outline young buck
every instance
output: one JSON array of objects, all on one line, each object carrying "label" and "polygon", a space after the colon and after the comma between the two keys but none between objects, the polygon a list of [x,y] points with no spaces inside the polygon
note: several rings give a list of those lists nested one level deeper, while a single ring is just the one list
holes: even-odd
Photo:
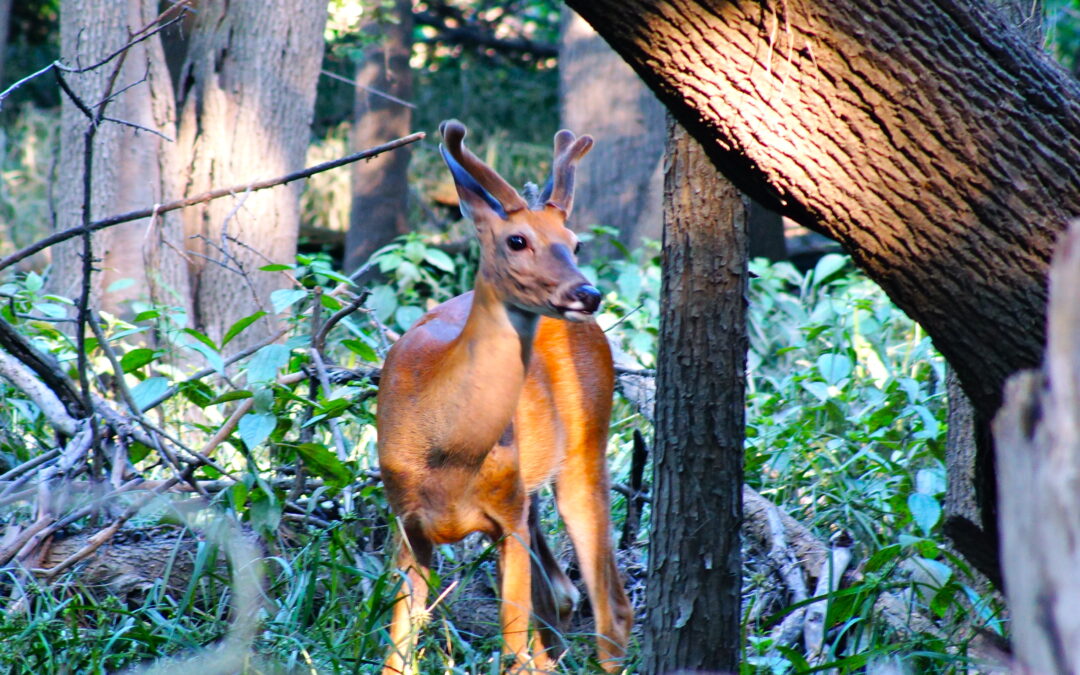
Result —
[{"label": "young buck", "polygon": [[394,609],[390,633],[393,644],[383,674],[410,672],[417,631],[425,618],[432,548],[479,531],[498,543],[504,653],[514,656],[515,670],[548,669],[553,658],[528,636],[530,615],[535,611],[544,645],[551,652],[557,629],[565,627],[578,595],[543,539],[530,495],[545,484],[554,483],[558,508],[574,546],[595,616],[599,658],[608,672],[620,670],[633,615],[613,557],[609,517],[609,489],[605,452],[614,381],[610,349],[602,332],[592,320],[601,296],[576,267],[577,237],[564,225],[572,207],[575,164],[591,149],[592,139],[563,130],[555,135],[552,178],[532,205],[463,145],[466,129],[459,121],[443,122],[441,153],[452,174],[463,212],[474,221],[481,245],[481,259],[474,289],[433,309],[400,338],[389,352],[382,371],[378,399],[378,446],[383,482],[402,531],[397,564],[407,574]]}]

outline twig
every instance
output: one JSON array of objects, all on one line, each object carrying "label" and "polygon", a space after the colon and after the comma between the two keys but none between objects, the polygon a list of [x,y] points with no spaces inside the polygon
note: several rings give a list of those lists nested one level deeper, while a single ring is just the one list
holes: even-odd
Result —
[{"label": "twig", "polygon": [[361,84],[353,80],[332,72],[322,69],[320,74],[329,78],[343,82],[362,89],[367,92],[386,99],[410,109],[416,109],[416,105],[387,93],[369,86]]},{"label": "twig", "polygon": [[331,316],[319,329],[312,342],[314,348],[320,351],[324,348],[326,338],[333,327],[343,319],[359,309],[371,292],[365,290],[344,307]]},{"label": "twig", "polygon": [[[89,227],[92,232],[127,222],[144,218],[243,192],[247,190],[255,191],[269,188],[306,178],[319,173],[378,155],[415,142],[425,137],[424,132],[418,132],[370,149],[351,154],[338,159],[322,163],[279,177],[257,181],[246,185],[240,185],[217,189],[152,207],[124,213],[91,223]],[[0,260],[0,271],[16,263],[49,247],[80,235],[84,231],[81,226],[56,233],[16,252]]]}]

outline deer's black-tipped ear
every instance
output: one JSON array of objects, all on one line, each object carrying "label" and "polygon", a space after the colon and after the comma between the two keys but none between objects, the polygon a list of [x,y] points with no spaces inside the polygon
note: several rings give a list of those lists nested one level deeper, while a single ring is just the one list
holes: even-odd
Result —
[{"label": "deer's black-tipped ear", "polygon": [[[490,211],[504,220],[508,217],[501,203],[479,184],[475,178],[463,167],[459,164],[445,146],[440,144],[440,152],[443,158],[451,172],[459,198],[459,204],[463,214],[475,222],[480,214],[485,211]],[[447,123],[444,122],[440,128],[441,132]]]}]

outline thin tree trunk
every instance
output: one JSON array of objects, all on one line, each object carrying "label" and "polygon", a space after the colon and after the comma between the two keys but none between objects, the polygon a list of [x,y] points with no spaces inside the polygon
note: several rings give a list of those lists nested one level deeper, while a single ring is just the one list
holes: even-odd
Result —
[{"label": "thin tree trunk", "polygon": [[975,407],[988,417],[998,408],[1002,383],[1010,373],[1039,364],[1044,341],[1045,279],[1053,242],[1071,215],[1080,212],[1080,86],[1006,24],[995,10],[973,0],[870,0],[733,2],[725,0],[569,0],[574,7],[627,59],[736,185],[764,203],[837,239],[903,310],[924,326],[957,372]]},{"label": "thin tree trunk", "polygon": [[618,227],[620,241],[629,246],[638,246],[643,238],[659,239],[661,233],[663,178],[662,164],[665,140],[665,113],[662,105],[634,72],[579,15],[566,9],[561,30],[559,65],[562,126],[592,135],[598,141],[588,160],[581,165],[576,178],[574,222],[582,227],[597,224]]},{"label": "thin tree trunk", "polygon": [[740,642],[740,527],[744,429],[744,377],[747,343],[745,320],[747,209],[737,189],[718,174],[699,144],[674,122],[670,124],[666,165],[660,349],[658,360],[652,523],[647,598],[648,611],[643,658],[644,672],[662,673],[681,668],[737,671]]},{"label": "thin tree trunk", "polygon": [[[368,148],[411,133],[412,113],[410,108],[372,92],[371,88],[405,101],[412,98],[412,74],[409,62],[412,46],[412,6],[410,0],[396,0],[390,17],[378,9],[366,30],[378,36],[378,42],[368,48],[358,70],[351,144],[354,150]],[[353,198],[349,230],[346,237],[345,269],[351,272],[361,266],[375,250],[408,231],[408,191],[407,172],[411,152],[408,147],[354,165],[352,170]]]},{"label": "thin tree trunk", "polygon": [[[91,286],[94,305],[116,314],[130,313],[132,301],[155,299],[155,290],[166,286],[186,298],[187,275],[184,261],[165,247],[165,240],[176,244],[182,241],[178,216],[167,215],[153,221],[135,221],[94,235],[94,254],[98,261]],[[91,219],[167,201],[178,192],[177,173],[168,156],[169,143],[156,135],[106,121],[95,135],[91,188]],[[61,52],[66,63],[90,65],[127,43],[130,33],[141,29],[158,15],[157,3],[146,0],[127,0],[122,6],[125,13],[118,15],[114,4],[95,0],[65,0],[61,8]],[[133,84],[106,107],[107,116],[155,130],[169,137],[175,137],[175,110],[172,85],[165,65],[159,39],[155,36],[132,47],[125,55],[122,68],[113,87],[114,92]],[[90,121],[67,97],[63,97],[61,147],[58,175],[65,189],[57,190],[57,229],[62,230],[82,224],[84,135]],[[75,240],[54,248],[50,287],[63,296],[78,297],[82,281],[81,243]],[[69,83],[87,106],[101,101],[116,61],[96,70],[68,76]],[[168,298],[171,305],[184,304],[182,299]]]},{"label": "thin tree trunk", "polygon": [[[209,0],[200,2],[187,58],[179,79],[180,124],[178,144],[187,194],[287,173],[303,166],[314,108],[315,89],[322,57],[326,4],[317,0]],[[282,273],[258,271],[268,264],[294,262],[299,225],[299,183],[219,201],[184,210],[184,223],[191,250],[196,325],[217,341],[234,322],[259,310],[271,311],[269,293],[290,283]],[[251,327],[240,342],[251,343],[271,334],[273,322],[266,318]]]},{"label": "thin tree trunk", "polygon": [[12,5],[12,0],[0,0],[0,85],[7,86],[4,76],[5,56],[6,56]]}]

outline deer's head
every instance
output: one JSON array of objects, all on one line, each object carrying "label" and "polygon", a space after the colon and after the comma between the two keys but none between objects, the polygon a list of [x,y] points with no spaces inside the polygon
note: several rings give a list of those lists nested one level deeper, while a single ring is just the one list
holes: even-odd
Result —
[{"label": "deer's head", "polygon": [[576,255],[580,245],[577,236],[565,226],[573,204],[574,174],[577,162],[591,149],[594,140],[588,136],[577,137],[564,129],[555,135],[552,174],[543,190],[531,205],[500,176],[465,147],[466,127],[455,119],[440,125],[443,143],[439,148],[453,176],[463,213],[475,223],[482,250],[478,282],[490,284],[504,302],[531,313],[578,321],[590,320],[600,305],[601,294],[582,274],[576,265]]}]

